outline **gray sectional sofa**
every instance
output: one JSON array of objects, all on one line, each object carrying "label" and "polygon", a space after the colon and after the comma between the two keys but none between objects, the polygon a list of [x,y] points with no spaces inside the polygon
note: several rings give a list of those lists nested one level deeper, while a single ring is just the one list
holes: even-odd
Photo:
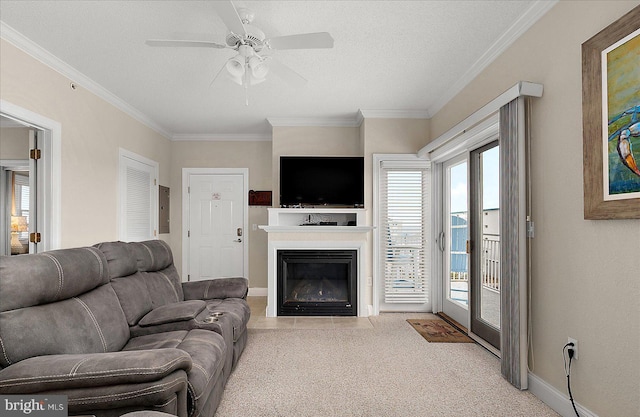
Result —
[{"label": "gray sectional sofa", "polygon": [[144,410],[162,411],[182,417],[212,417],[220,401],[227,378],[239,359],[247,341],[246,327],[250,314],[246,299],[248,283],[244,277],[181,283],[168,244],[159,240],[138,243],[108,242],[89,247],[58,250],[43,253],[0,258],[0,394],[68,395],[69,415],[118,416],[131,411]]}]

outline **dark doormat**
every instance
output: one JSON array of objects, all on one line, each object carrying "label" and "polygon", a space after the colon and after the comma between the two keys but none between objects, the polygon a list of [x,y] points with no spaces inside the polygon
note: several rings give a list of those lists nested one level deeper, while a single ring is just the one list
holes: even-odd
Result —
[{"label": "dark doormat", "polygon": [[474,340],[456,329],[442,319],[407,319],[407,322],[421,335],[429,342],[458,343],[474,343]]}]

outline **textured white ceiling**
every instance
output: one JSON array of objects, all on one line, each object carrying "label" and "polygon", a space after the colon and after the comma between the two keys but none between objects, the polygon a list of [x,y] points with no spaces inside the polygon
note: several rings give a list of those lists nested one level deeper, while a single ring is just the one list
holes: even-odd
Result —
[{"label": "textured white ceiling", "polygon": [[[143,43],[150,38],[173,38],[207,40],[224,43],[226,29],[209,1],[19,1],[1,0],[0,20],[117,97],[169,135],[254,135],[271,133],[267,118],[355,119],[358,109],[435,112],[485,60],[511,37],[520,19],[531,20],[536,10],[544,10],[554,2],[527,1],[235,1],[237,7],[248,7],[255,12],[254,25],[263,30],[267,37],[322,31],[330,32],[336,42],[333,49],[276,51],[274,56],[307,79],[306,86],[296,89],[271,74],[265,82],[246,90],[222,76],[210,83],[234,51],[196,48],[150,48]],[[245,105],[245,93],[250,105]]]}]

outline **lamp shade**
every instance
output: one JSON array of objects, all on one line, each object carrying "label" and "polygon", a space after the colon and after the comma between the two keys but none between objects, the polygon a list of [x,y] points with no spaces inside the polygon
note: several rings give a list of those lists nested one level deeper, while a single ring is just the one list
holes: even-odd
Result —
[{"label": "lamp shade", "polygon": [[14,232],[24,232],[28,231],[28,225],[27,218],[24,216],[11,216],[11,231]]},{"label": "lamp shade", "polygon": [[251,69],[251,73],[254,78],[261,80],[265,78],[269,70],[268,66],[264,60],[257,56],[254,56],[249,59],[248,64],[249,68]]},{"label": "lamp shade", "polygon": [[244,75],[245,71],[245,60],[241,55],[237,55],[229,59],[226,64],[226,68],[230,75],[234,78],[240,78]]}]

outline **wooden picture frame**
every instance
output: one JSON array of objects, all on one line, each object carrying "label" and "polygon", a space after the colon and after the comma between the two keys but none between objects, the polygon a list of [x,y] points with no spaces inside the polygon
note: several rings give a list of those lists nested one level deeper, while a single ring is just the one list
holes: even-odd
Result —
[{"label": "wooden picture frame", "polygon": [[249,197],[249,206],[272,206],[272,191],[258,191],[250,190],[248,195]]},{"label": "wooden picture frame", "polygon": [[[603,51],[629,36],[640,29],[640,5],[625,15],[582,44],[583,138],[584,219],[640,219],[640,198],[627,198],[623,195],[617,199],[605,199],[605,175],[604,166],[609,155],[604,155],[605,137],[603,130],[604,118],[603,104],[605,100],[603,93],[603,85],[609,86],[603,82],[602,57]],[[640,155],[639,151],[634,149],[633,155]],[[636,156],[638,164],[640,164],[640,157]],[[636,85],[640,91],[640,82]],[[638,195],[633,191],[632,196]],[[640,106],[640,101],[636,105]]]}]

